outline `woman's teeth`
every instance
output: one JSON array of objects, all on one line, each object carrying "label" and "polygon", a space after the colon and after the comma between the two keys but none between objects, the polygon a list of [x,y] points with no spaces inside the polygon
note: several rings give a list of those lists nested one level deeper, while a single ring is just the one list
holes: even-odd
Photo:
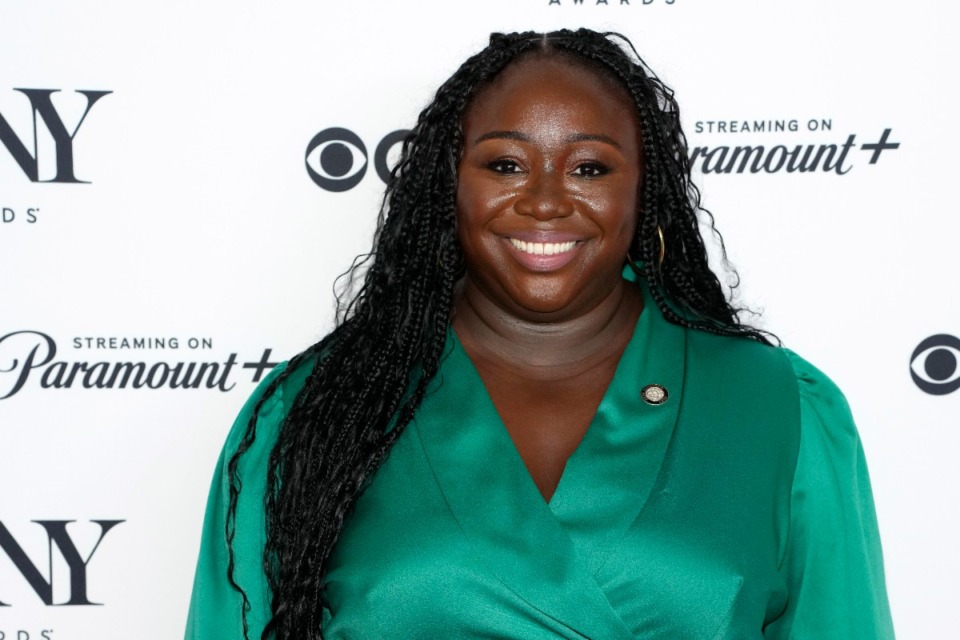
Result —
[{"label": "woman's teeth", "polygon": [[510,239],[511,244],[517,249],[526,253],[536,255],[553,255],[568,252],[576,245],[576,241],[572,241],[555,243],[528,242],[513,238]]}]

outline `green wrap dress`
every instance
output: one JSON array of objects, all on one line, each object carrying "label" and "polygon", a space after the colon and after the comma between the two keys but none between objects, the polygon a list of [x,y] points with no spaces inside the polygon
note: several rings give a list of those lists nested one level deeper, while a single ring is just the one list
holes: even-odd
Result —
[{"label": "green wrap dress", "polygon": [[[356,505],[335,548],[329,571],[323,627],[327,639],[417,638],[584,639],[884,639],[893,637],[872,496],[861,444],[843,395],[829,379],[794,353],[743,339],[718,337],[668,324],[644,291],[646,304],[612,381],[581,444],[568,461],[554,496],[546,503],[528,473],[467,354],[450,329],[446,357],[427,397]],[[242,490],[237,511],[236,576],[250,598],[250,638],[258,638],[270,612],[270,592],[262,572],[265,472],[277,431],[308,371],[295,371],[261,409],[255,443],[241,462]],[[228,584],[224,525],[229,497],[226,466],[246,427],[258,390],[241,412],[227,440],[210,492],[186,635],[190,640],[242,639],[241,596]],[[661,384],[669,394],[663,405],[646,404],[640,390],[648,384]]]}]

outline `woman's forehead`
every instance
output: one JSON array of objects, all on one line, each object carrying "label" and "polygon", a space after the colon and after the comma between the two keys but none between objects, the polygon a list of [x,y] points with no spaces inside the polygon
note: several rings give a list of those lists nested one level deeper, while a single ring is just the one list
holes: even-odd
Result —
[{"label": "woman's forehead", "polygon": [[549,118],[560,123],[581,121],[585,118],[605,127],[632,129],[637,127],[636,109],[625,88],[607,75],[588,65],[572,63],[566,56],[535,55],[526,57],[508,67],[489,84],[477,93],[464,115],[464,129],[476,134],[478,129],[521,128]]},{"label": "woman's forehead", "polygon": [[591,91],[598,95],[607,95],[629,104],[634,108],[628,91],[615,76],[613,71],[599,66],[595,63],[568,52],[554,50],[529,52],[510,63],[490,81],[478,89],[471,101],[471,107],[485,101],[491,94],[509,93],[538,80],[561,78],[584,85],[591,86]]}]

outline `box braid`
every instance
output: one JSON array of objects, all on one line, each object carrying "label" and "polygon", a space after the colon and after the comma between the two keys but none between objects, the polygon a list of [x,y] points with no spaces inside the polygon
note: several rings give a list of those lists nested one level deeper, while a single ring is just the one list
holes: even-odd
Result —
[{"label": "box braid", "polygon": [[[455,286],[464,269],[457,237],[455,202],[458,162],[462,149],[462,117],[474,95],[506,67],[527,54],[557,55],[606,73],[626,89],[636,105],[643,147],[645,174],[640,201],[641,220],[630,252],[643,261],[637,272],[647,279],[655,303],[669,321],[690,328],[766,341],[762,333],[740,323],[715,274],[709,269],[697,217],[700,195],[691,182],[687,146],[672,91],[655,77],[624,36],[585,30],[491,35],[489,46],[466,61],[438,90],[403,143],[400,161],[393,170],[379,214],[372,252],[354,262],[349,271],[348,301],[338,300],[337,327],[326,337],[291,360],[259,397],[238,448],[228,463],[229,501],[225,532],[229,550],[228,581],[243,597],[243,630],[248,639],[248,596],[235,580],[234,540],[242,458],[257,437],[257,416],[264,403],[295,370],[310,366],[310,372],[283,422],[269,458],[265,502],[267,527],[263,566],[272,593],[271,618],[260,638],[315,640],[323,637],[321,625],[326,572],[334,545],[357,498],[413,416],[440,365],[455,299]],[[666,238],[666,258],[660,265],[658,225]]]}]

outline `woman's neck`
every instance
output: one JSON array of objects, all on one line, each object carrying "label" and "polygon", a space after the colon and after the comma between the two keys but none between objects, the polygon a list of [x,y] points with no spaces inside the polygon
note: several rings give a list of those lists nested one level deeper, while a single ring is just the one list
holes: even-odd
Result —
[{"label": "woman's neck", "polygon": [[473,284],[467,276],[457,302],[453,325],[459,339],[472,359],[489,367],[506,369],[531,379],[548,381],[575,377],[614,357],[618,359],[633,333],[634,326],[643,308],[642,296],[633,284],[621,279],[600,302],[590,310],[575,317],[547,322],[538,322],[517,317],[498,305]]}]

